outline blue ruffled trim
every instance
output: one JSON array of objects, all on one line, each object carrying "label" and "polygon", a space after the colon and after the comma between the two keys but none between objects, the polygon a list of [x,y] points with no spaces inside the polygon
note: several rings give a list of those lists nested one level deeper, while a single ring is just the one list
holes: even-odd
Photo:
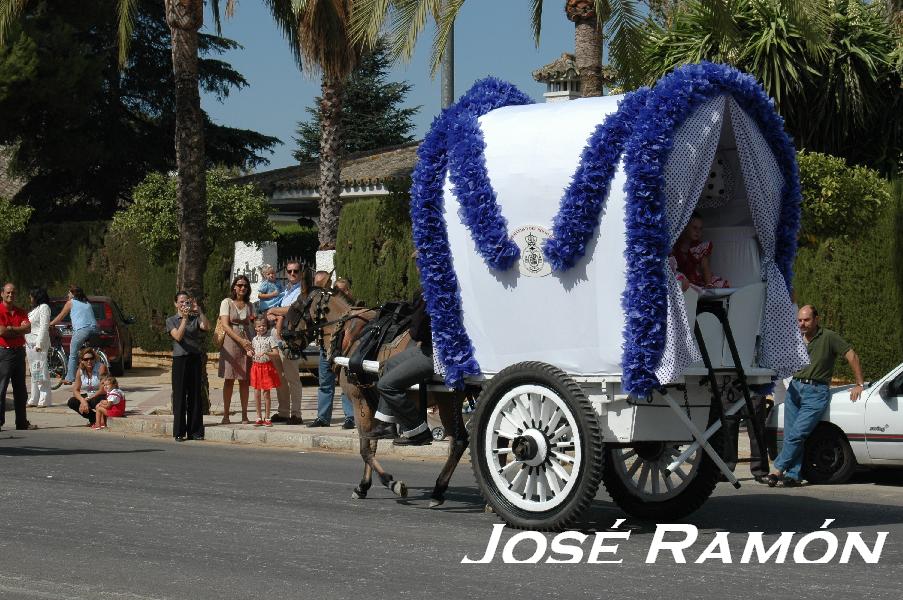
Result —
[{"label": "blue ruffled trim", "polygon": [[669,251],[668,226],[665,215],[664,167],[673,144],[673,136],[677,128],[704,102],[716,96],[729,93],[756,122],[780,166],[784,180],[781,223],[776,240],[776,262],[790,285],[792,263],[796,248],[796,233],[799,226],[799,180],[793,147],[783,128],[783,120],[777,115],[769,98],[752,77],[727,66],[705,62],[679,68],[658,82],[634,125],[634,132],[626,147],[625,168],[627,176],[626,241],[627,283],[622,300],[625,322],[622,364],[622,386],[630,393],[644,395],[660,385],[654,373],[662,357],[666,336],[667,302],[666,268]]},{"label": "blue ruffled trim", "polygon": [[552,236],[546,240],[542,250],[554,271],[564,271],[572,267],[584,256],[586,248],[600,222],[600,216],[607,200],[611,183],[626,142],[633,130],[633,125],[650,92],[649,88],[642,88],[626,95],[619,104],[617,112],[612,113],[595,129],[581,155],[580,163],[562,199],[559,211],[553,221]]},{"label": "blue ruffled trim", "polygon": [[[664,351],[667,304],[665,267],[670,249],[664,213],[663,171],[676,129],[702,103],[719,94],[730,94],[757,123],[777,160],[785,179],[781,222],[776,237],[776,261],[789,287],[799,225],[800,192],[795,153],[769,98],[753,78],[724,65],[703,63],[682,67],[660,81],[653,90],[640,90],[625,97],[616,113],[607,117],[590,138],[553,223],[553,237],[546,242],[545,253],[556,270],[566,270],[580,260],[597,225],[623,148],[627,178],[627,291],[621,300],[626,318],[622,366],[624,388],[630,393],[645,394],[659,385],[654,373]],[[492,269],[507,269],[517,260],[519,251],[509,238],[507,228],[488,178],[483,153],[485,145],[477,118],[497,107],[531,102],[512,86],[491,77],[476,83],[461,101],[437,117],[419,150],[411,192],[411,214],[424,294],[433,325],[433,338],[450,387],[461,387],[465,376],[480,374],[472,343],[464,327],[458,281],[454,271],[444,216],[443,188],[447,171],[461,206],[459,214],[471,233],[481,256]]]}]

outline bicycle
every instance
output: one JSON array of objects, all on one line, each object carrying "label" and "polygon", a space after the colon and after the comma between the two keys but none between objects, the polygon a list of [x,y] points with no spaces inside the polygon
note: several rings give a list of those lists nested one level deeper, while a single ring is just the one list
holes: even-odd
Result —
[{"label": "bicycle", "polygon": [[[48,369],[51,380],[51,389],[55,390],[61,387],[67,373],[68,367],[68,354],[62,344],[62,337],[58,331],[51,334],[52,342],[48,354]],[[93,334],[84,342],[78,350],[80,351],[87,348],[92,349],[98,360],[106,367],[108,374],[110,371],[110,366],[109,361],[105,353],[100,348],[100,342],[98,334]]]}]

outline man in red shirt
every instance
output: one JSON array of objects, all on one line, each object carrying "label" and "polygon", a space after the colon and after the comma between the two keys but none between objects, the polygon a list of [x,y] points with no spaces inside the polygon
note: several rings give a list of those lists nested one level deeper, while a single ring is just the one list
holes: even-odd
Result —
[{"label": "man in red shirt", "polygon": [[2,302],[0,302],[0,428],[4,424],[5,419],[7,387],[12,382],[15,413],[16,430],[35,429],[27,420],[26,415],[27,393],[25,383],[25,334],[32,330],[26,312],[14,305],[16,291],[13,283],[5,283],[2,289]]}]

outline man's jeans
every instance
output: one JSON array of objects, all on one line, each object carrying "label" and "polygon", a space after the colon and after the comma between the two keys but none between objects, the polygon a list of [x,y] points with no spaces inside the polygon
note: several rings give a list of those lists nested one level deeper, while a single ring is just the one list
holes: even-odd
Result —
[{"label": "man's jeans", "polygon": [[[318,405],[317,418],[327,423],[331,421],[333,409],[333,402],[336,383],[336,379],[334,371],[330,367],[325,352],[321,349],[320,353],[319,370]],[[354,418],[353,408],[350,401],[344,393],[342,393],[341,400],[345,419]]]},{"label": "man's jeans", "polygon": [[785,477],[800,481],[803,454],[805,441],[818,424],[830,400],[830,387],[825,384],[808,384],[793,378],[787,391],[784,407],[784,432],[782,450],[774,462],[775,468],[784,472]]},{"label": "man's jeans", "polygon": [[74,331],[71,337],[69,350],[68,365],[66,379],[68,381],[73,382],[75,378],[78,365],[80,358],[80,350],[82,346],[92,334],[97,333],[98,329],[93,327],[87,327]]}]

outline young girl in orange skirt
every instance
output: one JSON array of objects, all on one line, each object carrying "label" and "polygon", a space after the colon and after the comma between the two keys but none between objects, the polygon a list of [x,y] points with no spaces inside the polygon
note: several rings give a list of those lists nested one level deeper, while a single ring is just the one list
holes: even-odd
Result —
[{"label": "young girl in orange skirt", "polygon": [[[263,419],[261,415],[269,415],[271,408],[271,390],[279,387],[280,379],[273,362],[278,356],[277,342],[268,334],[268,324],[264,315],[255,319],[255,331],[257,335],[252,339],[252,349],[247,352],[252,359],[250,382],[255,391],[255,396],[257,415],[255,426],[262,426],[271,427],[272,423],[269,418]],[[261,413],[261,394],[265,401],[265,411]]]}]

